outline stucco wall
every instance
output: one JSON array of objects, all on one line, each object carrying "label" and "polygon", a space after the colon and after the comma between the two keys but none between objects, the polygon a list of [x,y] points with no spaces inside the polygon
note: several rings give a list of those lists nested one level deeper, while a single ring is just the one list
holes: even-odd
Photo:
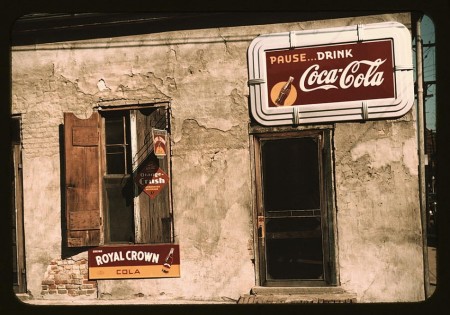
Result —
[{"label": "stucco wall", "polygon": [[414,124],[415,116],[411,112],[399,120],[378,121],[359,124],[337,124],[335,132],[335,159],[337,196],[337,211],[340,273],[341,286],[357,293],[360,301],[407,301],[423,299],[423,253],[421,245],[421,227],[417,177],[418,173],[417,146]]},{"label": "stucco wall", "polygon": [[[28,288],[36,298],[40,298],[42,281],[51,261],[61,257],[60,129],[64,112],[71,111],[82,117],[89,117],[94,107],[105,101],[117,100],[117,104],[171,100],[172,173],[175,241],[181,245],[181,279],[120,280],[98,281],[98,298],[145,298],[150,301],[174,299],[228,301],[248,292],[255,283],[255,271],[253,263],[252,191],[248,126],[249,119],[246,52],[251,40],[259,34],[396,20],[408,25],[408,14],[388,15],[243,27],[173,32],[105,39],[15,47],[12,54],[13,112],[22,114],[25,228]],[[335,141],[338,256],[342,286],[358,294],[361,301],[417,300],[422,298],[421,242],[417,186],[417,167],[414,116],[410,113],[404,120],[336,124]],[[87,257],[87,251],[73,255],[76,261]]]}]

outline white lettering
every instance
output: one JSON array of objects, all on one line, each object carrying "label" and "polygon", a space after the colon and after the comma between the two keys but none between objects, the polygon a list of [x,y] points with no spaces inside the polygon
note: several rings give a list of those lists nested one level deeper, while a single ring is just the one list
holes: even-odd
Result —
[{"label": "white lettering", "polygon": [[[319,69],[319,65],[315,64],[306,69],[304,73],[302,75],[299,82],[300,89],[305,92],[308,92],[313,91],[319,89],[323,89],[327,90],[333,88],[337,88],[336,86],[331,84],[327,84],[313,88],[307,88],[305,85],[305,81],[307,80],[308,87],[314,85],[318,80],[319,74],[317,70]],[[330,75],[329,80],[328,78],[327,83],[334,83],[336,79],[335,77]],[[321,74],[321,76],[325,75],[326,77],[328,71],[324,70]],[[325,82],[325,79],[324,81],[320,80],[321,83],[316,83],[320,84]],[[335,71],[332,73],[334,74],[337,72]]]},{"label": "white lettering", "polygon": [[317,52],[316,54],[317,56],[317,60],[330,59],[352,58],[353,58],[352,51],[352,49],[346,49],[344,50],[333,50],[321,52]]},{"label": "white lettering", "polygon": [[[366,87],[371,86],[380,86],[384,80],[384,72],[376,70],[387,60],[378,59],[374,61],[365,60],[357,61],[353,61],[344,68],[327,70],[320,70],[320,66],[317,64],[312,65],[304,71],[299,81],[299,86],[302,91],[308,92],[320,89],[328,90],[329,89],[347,89],[351,87],[356,88],[362,86]],[[318,59],[327,57],[327,52],[323,53],[317,52]],[[365,73],[360,71],[361,65],[366,65],[368,67]],[[351,55],[351,49],[345,50],[346,57]]]},{"label": "white lettering", "polygon": [[[359,61],[355,61],[349,64],[343,71],[340,80],[339,84],[342,89],[346,89],[352,86],[357,88],[362,85],[365,87],[370,86],[377,86],[381,85],[384,80],[383,76],[383,72],[376,72],[379,66],[387,60],[376,59],[378,60],[372,61],[365,60]],[[364,64],[369,65],[369,69],[367,71],[365,75],[361,73],[356,76],[356,79],[354,74],[359,70],[360,64]]]},{"label": "white lettering", "polygon": [[150,262],[153,255],[153,253],[145,252],[145,260],[146,262]]},{"label": "white lettering", "polygon": [[159,263],[159,254],[151,252],[137,251],[133,251],[129,250],[124,253],[120,251],[116,252],[106,253],[100,256],[95,256],[95,260],[98,265],[106,264],[112,262],[129,260],[127,261],[135,260],[144,261],[148,262]]},{"label": "white lettering", "polygon": [[[159,172],[153,174],[149,174],[141,173],[141,178],[139,179],[139,183],[140,185],[159,184],[165,184],[166,182],[164,178],[162,178],[163,174]],[[150,178],[142,178],[146,176],[148,177],[152,177]]]}]

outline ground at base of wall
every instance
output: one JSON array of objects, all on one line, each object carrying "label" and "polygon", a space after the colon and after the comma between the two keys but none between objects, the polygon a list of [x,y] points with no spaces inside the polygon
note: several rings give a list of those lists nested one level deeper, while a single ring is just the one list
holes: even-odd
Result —
[{"label": "ground at base of wall", "polygon": [[357,301],[355,296],[349,294],[344,296],[328,295],[295,295],[254,295],[250,294],[241,296],[239,300],[238,299],[238,304],[288,304],[319,303],[356,303]]},{"label": "ground at base of wall", "polygon": [[155,300],[135,299],[120,300],[108,299],[81,299],[59,300],[37,299],[31,299],[23,298],[19,297],[19,299],[28,304],[33,305],[156,305],[154,304],[163,305],[178,305],[201,304],[236,304],[236,301],[228,300],[230,301],[216,301],[194,300],[163,300],[159,301]]},{"label": "ground at base of wall", "polygon": [[355,293],[347,292],[339,287],[308,288],[298,287],[293,288],[287,287],[254,287],[249,294],[241,296],[238,301],[238,304],[277,304],[310,303],[357,303],[357,296]]}]

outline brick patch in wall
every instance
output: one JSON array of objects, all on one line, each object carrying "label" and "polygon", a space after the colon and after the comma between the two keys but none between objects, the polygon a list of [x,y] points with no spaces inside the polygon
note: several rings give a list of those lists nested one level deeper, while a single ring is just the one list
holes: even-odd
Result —
[{"label": "brick patch in wall", "polygon": [[48,266],[41,284],[42,288],[41,293],[42,296],[58,295],[77,296],[85,296],[95,294],[97,293],[97,281],[92,281],[88,279],[88,275],[87,260],[85,259],[76,260],[70,259],[53,259]]}]

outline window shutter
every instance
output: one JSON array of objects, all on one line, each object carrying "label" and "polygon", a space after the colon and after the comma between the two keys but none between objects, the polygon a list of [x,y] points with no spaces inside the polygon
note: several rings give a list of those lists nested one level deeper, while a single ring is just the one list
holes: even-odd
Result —
[{"label": "window shutter", "polygon": [[[148,196],[143,193],[139,192],[140,218],[141,242],[146,243],[167,243],[171,242],[171,235],[172,217],[170,211],[170,202],[169,195],[170,183],[152,200]],[[138,158],[137,162],[141,165],[149,162],[159,166],[166,174],[170,174],[168,156],[161,159],[157,159],[153,151],[152,128],[163,129],[167,129],[167,113],[166,109],[161,107],[137,111],[136,116],[137,134]],[[170,149],[168,140],[166,149],[169,156]]]},{"label": "window shutter", "polygon": [[100,178],[99,174],[100,150],[99,119],[99,114],[94,112],[90,118],[86,119],[79,119],[72,113],[64,113],[65,169],[65,187],[66,209],[67,235],[67,247],[99,246],[102,238],[102,230],[100,198]]}]

